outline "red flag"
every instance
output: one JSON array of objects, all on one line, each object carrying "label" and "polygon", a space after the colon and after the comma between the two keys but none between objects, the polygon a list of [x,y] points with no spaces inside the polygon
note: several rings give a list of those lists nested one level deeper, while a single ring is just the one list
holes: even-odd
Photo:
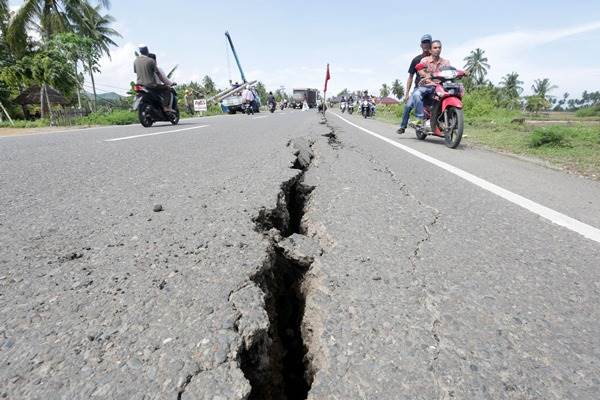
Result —
[{"label": "red flag", "polygon": [[327,92],[327,88],[328,82],[330,79],[331,78],[330,73],[329,64],[327,64],[326,76],[325,79],[324,92]]}]

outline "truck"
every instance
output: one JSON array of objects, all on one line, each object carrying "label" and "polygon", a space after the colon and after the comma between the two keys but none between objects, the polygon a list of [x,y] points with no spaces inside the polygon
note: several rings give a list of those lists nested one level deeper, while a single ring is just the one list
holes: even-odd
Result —
[{"label": "truck", "polygon": [[232,85],[232,88],[226,90],[218,94],[214,98],[219,99],[222,111],[229,114],[234,114],[242,111],[244,102],[241,96],[242,92],[246,86],[249,86],[255,97],[254,107],[254,112],[258,113],[260,110],[261,100],[254,86],[258,81],[247,82],[246,78],[229,32],[225,32],[225,36],[233,54],[239,70],[242,81],[242,85]]},{"label": "truck", "polygon": [[304,99],[306,99],[309,108],[313,108],[317,106],[317,98],[318,90],[310,88],[297,88],[293,89],[292,100],[290,106],[294,108],[302,108]]}]

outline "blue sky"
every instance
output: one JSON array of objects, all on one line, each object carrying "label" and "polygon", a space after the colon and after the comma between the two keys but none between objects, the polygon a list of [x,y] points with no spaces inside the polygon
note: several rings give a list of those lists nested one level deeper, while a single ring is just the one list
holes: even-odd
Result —
[{"label": "blue sky", "polygon": [[[112,60],[102,59],[103,73],[96,79],[102,91],[125,89],[133,77],[132,66],[135,44],[145,43],[157,54],[159,63],[165,70],[178,63],[175,81],[184,82],[210,74],[220,87],[225,87],[229,78],[240,80],[232,55],[228,69],[224,31],[230,30],[248,79],[260,79],[268,88],[309,86],[322,87],[326,62],[331,64],[330,94],[344,89],[366,89],[378,93],[382,83],[389,83],[397,78],[405,82],[410,59],[419,53],[419,37],[426,32],[443,41],[443,56],[458,66],[462,66],[464,57],[474,48],[481,47],[486,51],[491,65],[490,78],[497,83],[504,74],[514,71],[520,73],[527,92],[534,79],[547,77],[560,88],[552,94],[559,95],[566,91],[578,96],[583,90],[600,90],[600,0],[586,0],[574,2],[547,0],[495,2],[494,6],[463,0],[426,2],[427,6],[416,7],[407,2],[381,0],[376,2],[340,1],[318,2],[251,1],[113,0],[110,12],[117,20],[115,27],[124,37],[118,41],[120,47],[112,50]],[[21,2],[15,1],[10,4],[16,6]]]}]

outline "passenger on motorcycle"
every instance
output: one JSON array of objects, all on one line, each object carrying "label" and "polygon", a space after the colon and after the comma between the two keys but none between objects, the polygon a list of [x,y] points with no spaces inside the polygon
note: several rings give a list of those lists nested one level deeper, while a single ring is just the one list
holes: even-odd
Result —
[{"label": "passenger on motorcycle", "polygon": [[422,123],[424,119],[424,102],[433,96],[435,89],[436,83],[432,76],[441,71],[443,67],[450,66],[450,62],[447,60],[440,57],[442,49],[442,43],[438,40],[433,40],[431,47],[431,55],[423,58],[419,64],[417,64],[416,69],[421,78],[419,86],[414,92],[412,96],[412,100],[415,107],[416,118]]},{"label": "passenger on motorcycle", "polygon": [[417,90],[421,78],[416,69],[416,65],[419,64],[422,59],[430,55],[432,37],[428,34],[424,34],[421,39],[421,45],[422,53],[415,57],[410,64],[408,72],[409,74],[406,86],[404,101],[405,104],[402,118],[400,126],[396,133],[403,134],[408,126],[410,114],[414,106],[410,92],[414,81],[415,83],[415,90]]},{"label": "passenger on motorcycle", "polygon": [[[156,67],[155,78],[157,85],[156,90],[161,92],[161,96],[164,100],[165,111],[174,111],[172,106],[176,103],[176,99],[172,92],[171,88],[174,84],[166,75],[162,69],[157,65]],[[148,53],[148,57],[152,58],[157,63],[156,55],[152,53]]]}]

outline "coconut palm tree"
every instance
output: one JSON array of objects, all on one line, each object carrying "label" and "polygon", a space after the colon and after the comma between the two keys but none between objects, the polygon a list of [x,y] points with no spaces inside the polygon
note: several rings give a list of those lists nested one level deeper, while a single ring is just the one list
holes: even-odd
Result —
[{"label": "coconut palm tree", "polygon": [[464,67],[471,72],[471,75],[474,79],[474,83],[477,85],[482,85],[485,81],[485,77],[490,67],[488,63],[488,58],[484,56],[485,51],[479,48],[478,48],[469,53],[471,54],[464,59],[466,63]]},{"label": "coconut palm tree", "polygon": [[395,79],[391,87],[391,91],[397,98],[401,100],[404,96],[404,88],[403,86],[398,79]]},{"label": "coconut palm tree", "polygon": [[380,97],[386,97],[389,95],[390,91],[390,90],[387,84],[385,83],[383,83],[381,88],[380,91]]},{"label": "coconut palm tree", "polygon": [[[27,31],[30,29],[36,30],[40,35],[43,42],[47,42],[54,33],[72,31],[72,22],[77,20],[89,4],[87,0],[25,0],[16,12],[11,20],[7,30],[7,40],[13,51],[23,54],[27,47],[28,37]],[[98,3],[105,7],[109,7],[109,0],[98,0]]]},{"label": "coconut palm tree", "polygon": [[95,86],[94,72],[99,72],[98,65],[98,61],[102,54],[106,54],[110,58],[110,46],[117,46],[113,39],[116,37],[123,37],[109,25],[115,20],[111,15],[101,13],[102,9],[100,5],[94,6],[87,4],[83,6],[83,13],[79,15],[75,21],[75,28],[79,34],[92,40],[93,46],[85,60],[82,60],[90,76],[94,98],[94,111],[96,108],[97,101],[96,84]]},{"label": "coconut palm tree", "polygon": [[500,85],[507,96],[512,99],[519,97],[523,91],[522,85],[523,81],[519,80],[519,74],[515,72],[507,74],[501,79]]},{"label": "coconut palm tree", "polygon": [[534,81],[534,83],[531,88],[533,90],[534,94],[541,97],[546,98],[547,94],[551,91],[558,88],[556,85],[552,85],[549,79],[547,78],[543,78],[545,79],[538,79]]}]

